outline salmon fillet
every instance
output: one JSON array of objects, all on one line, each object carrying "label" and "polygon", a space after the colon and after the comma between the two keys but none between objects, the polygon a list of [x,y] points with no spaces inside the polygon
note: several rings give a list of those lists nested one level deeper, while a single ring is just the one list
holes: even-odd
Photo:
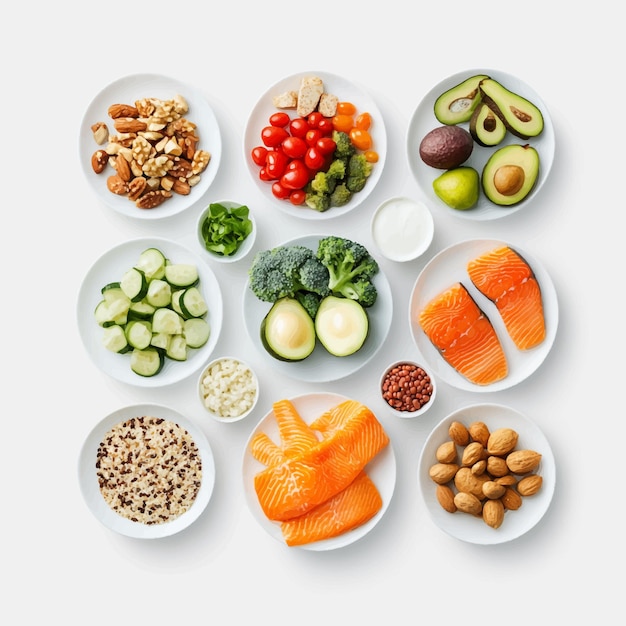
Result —
[{"label": "salmon fillet", "polygon": [[419,313],[418,321],[423,331],[447,363],[468,380],[476,385],[490,385],[508,376],[508,364],[500,341],[490,321],[462,283],[458,282],[430,300]]},{"label": "salmon fillet", "polygon": [[479,256],[468,263],[467,270],[472,282],[480,292],[493,302],[498,310],[509,335],[519,350],[528,350],[542,343],[546,335],[545,319],[540,286],[529,264],[516,252],[508,246],[502,246]]}]

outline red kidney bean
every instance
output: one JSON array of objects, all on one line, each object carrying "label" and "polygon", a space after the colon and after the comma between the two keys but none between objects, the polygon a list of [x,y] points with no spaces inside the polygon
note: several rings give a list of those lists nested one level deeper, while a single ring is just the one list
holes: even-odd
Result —
[{"label": "red kidney bean", "polygon": [[433,386],[430,377],[421,367],[411,363],[400,363],[389,370],[383,380],[381,389],[383,398],[391,407],[399,411],[413,412],[417,411],[430,401],[433,391]]}]

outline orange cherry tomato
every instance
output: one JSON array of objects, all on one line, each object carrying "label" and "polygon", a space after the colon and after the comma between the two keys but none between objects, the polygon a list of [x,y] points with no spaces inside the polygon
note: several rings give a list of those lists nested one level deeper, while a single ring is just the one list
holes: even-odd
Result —
[{"label": "orange cherry tomato", "polygon": [[354,120],[352,115],[344,114],[337,114],[332,118],[333,128],[337,131],[349,133],[349,132],[354,126]]},{"label": "orange cherry tomato", "polygon": [[370,113],[365,112],[358,115],[355,120],[355,127],[364,130],[369,130],[370,126],[371,126],[372,120]]},{"label": "orange cherry tomato", "polygon": [[356,108],[353,103],[344,101],[345,102],[338,102],[337,107],[337,114],[341,115],[345,114],[346,115],[353,116],[356,112]]},{"label": "orange cherry tomato", "polygon": [[372,145],[372,140],[371,136],[367,130],[363,130],[355,127],[349,131],[349,135],[352,143],[357,149],[364,151],[371,149]]},{"label": "orange cherry tomato", "polygon": [[372,163],[377,163],[379,159],[379,155],[376,151],[372,150],[367,150],[364,152],[364,156],[367,162]]}]

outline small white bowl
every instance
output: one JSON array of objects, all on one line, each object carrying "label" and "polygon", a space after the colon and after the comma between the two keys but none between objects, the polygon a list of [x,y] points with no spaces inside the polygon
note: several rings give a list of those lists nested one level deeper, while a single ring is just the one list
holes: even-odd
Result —
[{"label": "small white bowl", "polygon": [[[434,377],[428,368],[414,361],[403,359],[393,363],[385,369],[380,379],[379,386],[381,397],[392,413],[401,418],[412,418],[422,416],[433,406],[436,397],[437,385]],[[415,372],[419,375],[416,379],[418,390],[406,378]],[[425,385],[420,389],[420,385]]]},{"label": "small white bowl", "polygon": [[372,216],[370,228],[372,238],[375,245],[383,256],[392,261],[403,262],[414,260],[421,256],[430,247],[434,234],[434,223],[432,215],[429,209],[423,202],[414,200],[407,197],[393,197],[380,204]]},{"label": "small white bowl", "polygon": [[216,421],[232,423],[246,418],[256,407],[259,396],[259,382],[255,372],[246,362],[236,357],[224,356],[213,360],[203,369],[198,380],[198,389],[199,399],[203,407]]},{"label": "small white bowl", "polygon": [[238,208],[245,205],[241,203],[228,200],[214,202],[209,204],[199,216],[196,229],[198,241],[200,246],[211,259],[223,263],[232,263],[240,260],[244,258],[252,248],[256,239],[257,228],[255,219],[250,209],[248,217],[252,224],[252,231],[239,246],[235,253],[228,255],[222,255],[207,249],[202,233],[203,224],[209,215],[210,208],[210,204],[219,204],[228,209]]}]

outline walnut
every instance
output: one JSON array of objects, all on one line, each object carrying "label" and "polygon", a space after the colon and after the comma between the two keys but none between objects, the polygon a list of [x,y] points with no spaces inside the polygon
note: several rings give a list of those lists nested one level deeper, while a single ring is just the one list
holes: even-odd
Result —
[{"label": "walnut", "polygon": [[132,152],[133,158],[141,167],[148,159],[156,154],[156,151],[148,140],[144,137],[140,135],[135,138],[132,145]]},{"label": "walnut", "polygon": [[172,160],[173,164],[169,171],[168,170],[169,175],[175,178],[188,178],[194,174],[192,162],[189,161],[181,157],[174,157]]},{"label": "walnut", "polygon": [[192,161],[192,170],[193,174],[199,174],[205,170],[208,165],[211,158],[211,154],[207,151],[203,150],[197,150],[194,154]]},{"label": "walnut", "polygon": [[152,157],[146,160],[142,167],[142,169],[145,175],[151,177],[162,177],[166,175],[171,168],[173,164],[170,158],[165,155],[157,155],[159,156]]},{"label": "walnut", "polygon": [[137,135],[136,133],[119,133],[118,135],[109,135],[109,142],[112,143],[118,144],[124,147],[131,147]]},{"label": "walnut", "polygon": [[140,117],[147,117],[151,116],[155,109],[155,106],[151,99],[145,98],[135,101],[135,106],[137,109]]}]

